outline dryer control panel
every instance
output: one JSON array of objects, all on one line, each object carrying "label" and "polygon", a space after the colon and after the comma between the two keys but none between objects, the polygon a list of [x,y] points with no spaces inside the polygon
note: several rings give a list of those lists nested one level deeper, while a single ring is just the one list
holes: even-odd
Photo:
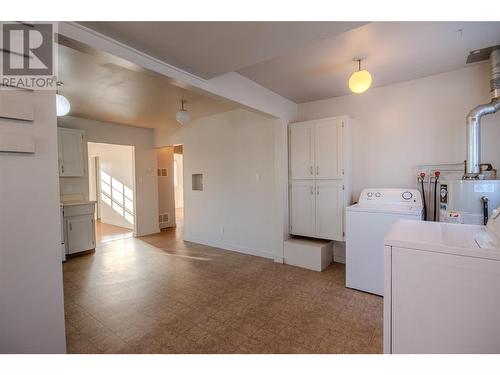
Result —
[{"label": "dryer control panel", "polygon": [[362,204],[366,203],[369,204],[404,204],[414,206],[421,206],[422,204],[421,195],[419,191],[414,189],[405,189],[385,188],[373,189],[365,189],[360,193],[359,203]]}]

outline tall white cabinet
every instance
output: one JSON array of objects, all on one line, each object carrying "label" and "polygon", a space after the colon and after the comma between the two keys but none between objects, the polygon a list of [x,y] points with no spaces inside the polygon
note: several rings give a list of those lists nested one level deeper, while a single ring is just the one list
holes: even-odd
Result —
[{"label": "tall white cabinet", "polygon": [[293,123],[289,125],[289,139],[290,223],[290,234],[342,241],[344,237],[344,209],[350,203],[351,195],[349,146],[350,140],[350,118],[345,116],[310,121]]}]

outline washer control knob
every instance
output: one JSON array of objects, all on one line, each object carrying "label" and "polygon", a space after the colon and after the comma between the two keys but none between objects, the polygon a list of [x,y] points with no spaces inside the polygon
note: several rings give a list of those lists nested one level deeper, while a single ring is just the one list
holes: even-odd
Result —
[{"label": "washer control knob", "polygon": [[378,192],[376,193],[375,194],[375,195],[377,198],[381,196],[381,194],[382,193]]},{"label": "washer control knob", "polygon": [[368,192],[367,195],[367,196],[371,198],[373,195],[373,193],[372,192]]},{"label": "washer control knob", "polygon": [[413,196],[412,192],[406,191],[402,193],[402,198],[405,200],[410,200]]}]

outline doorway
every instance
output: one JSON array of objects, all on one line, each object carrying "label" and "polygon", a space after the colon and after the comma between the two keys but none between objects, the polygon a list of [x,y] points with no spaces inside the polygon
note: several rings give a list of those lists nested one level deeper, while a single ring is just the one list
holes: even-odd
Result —
[{"label": "doorway", "polygon": [[97,201],[95,217],[97,243],[105,243],[120,239],[129,238],[134,235],[135,216],[134,147],[111,144],[88,142],[89,168],[89,199]]},{"label": "doorway", "polygon": [[183,145],[175,145],[173,146],[168,146],[157,149],[157,162],[158,168],[157,172],[158,182],[159,225],[160,229],[179,227],[184,227],[184,207],[183,174]]},{"label": "doorway", "polygon": [[174,169],[173,167],[174,175],[174,194],[176,226],[179,227],[184,227],[184,207],[183,184],[184,181],[183,176],[183,145],[178,145],[174,147]]}]

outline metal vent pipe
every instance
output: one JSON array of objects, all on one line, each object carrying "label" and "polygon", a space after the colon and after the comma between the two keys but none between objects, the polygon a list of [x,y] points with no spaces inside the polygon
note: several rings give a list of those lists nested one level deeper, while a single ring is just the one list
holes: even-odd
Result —
[{"label": "metal vent pipe", "polygon": [[471,110],[468,115],[466,121],[467,133],[466,131],[467,147],[467,152],[466,167],[464,179],[476,179],[480,178],[480,122],[482,117],[486,115],[496,113],[500,108],[500,45],[492,48],[490,55],[491,72],[490,81],[490,90],[492,99],[490,103],[478,106]]}]

